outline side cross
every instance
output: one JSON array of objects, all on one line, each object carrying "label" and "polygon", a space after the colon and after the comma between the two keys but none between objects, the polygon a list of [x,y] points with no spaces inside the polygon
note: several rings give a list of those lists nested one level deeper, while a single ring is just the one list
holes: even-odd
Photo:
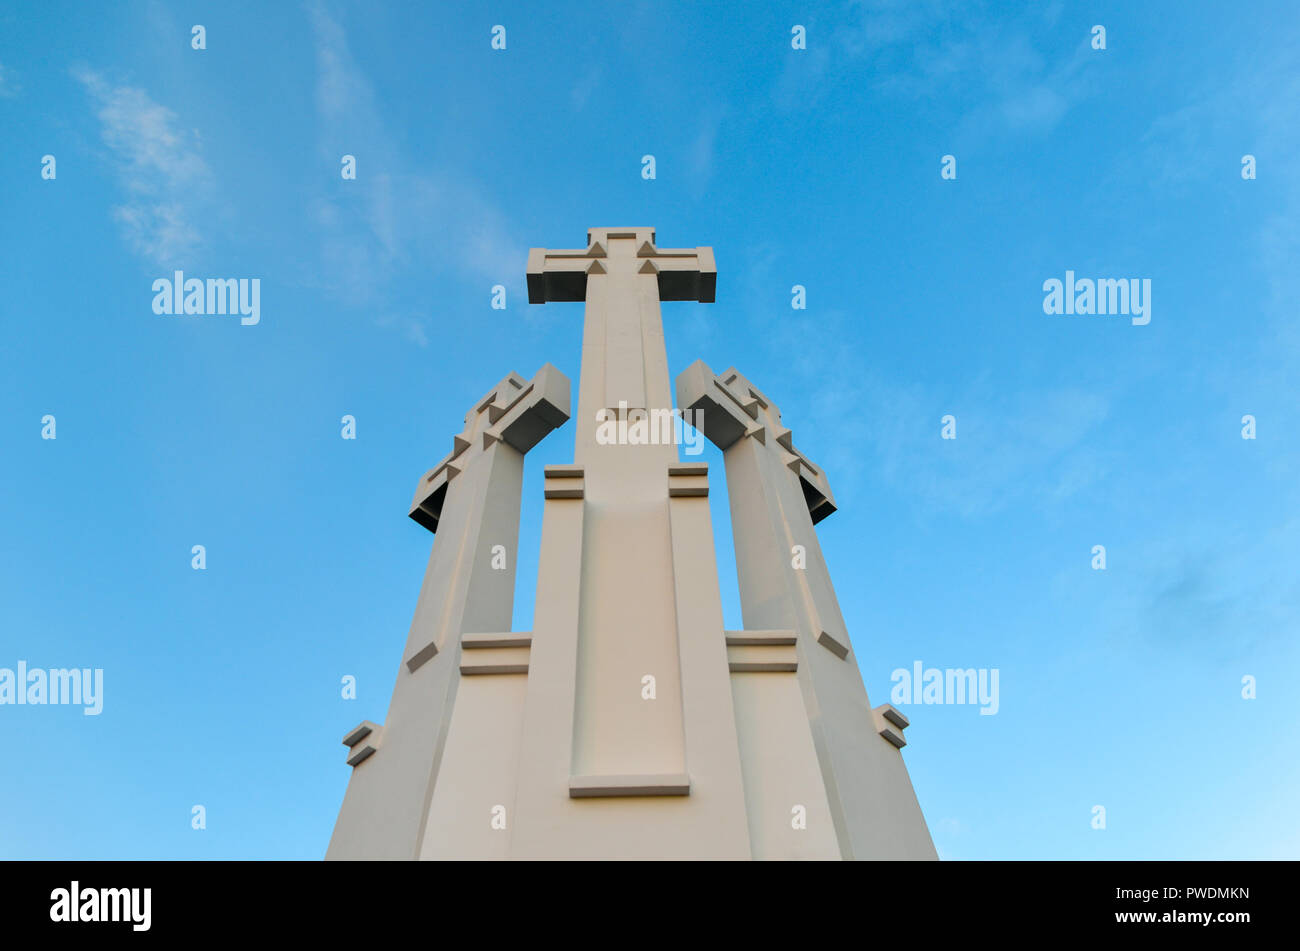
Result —
[{"label": "side cross", "polygon": [[835,512],[836,508],[825,473],[794,446],[792,430],[782,424],[780,409],[733,366],[719,377],[702,361],[697,361],[678,377],[676,385],[678,406],[702,412],[702,431],[723,452],[741,438],[753,438],[781,454],[782,461],[799,479],[813,524]]}]

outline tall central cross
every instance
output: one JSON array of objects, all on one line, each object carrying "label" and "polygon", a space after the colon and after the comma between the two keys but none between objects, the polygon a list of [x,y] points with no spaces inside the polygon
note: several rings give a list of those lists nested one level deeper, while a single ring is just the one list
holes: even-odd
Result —
[{"label": "tall central cross", "polygon": [[[572,250],[531,249],[526,276],[530,303],[585,301],[586,307],[574,461],[580,464],[592,461],[601,409],[612,412],[671,408],[671,390],[659,303],[663,301],[690,300],[709,304],[715,300],[716,269],[711,248],[660,249],[655,246],[655,230],[649,227],[589,228],[587,248]],[[672,447],[659,447],[661,456],[676,458]]]},{"label": "tall central cross", "polygon": [[[703,465],[679,463],[677,447],[659,428],[655,439],[624,443],[598,437],[612,419],[635,421],[641,412],[662,420],[672,407],[672,383],[668,368],[660,304],[666,300],[714,301],[717,273],[711,248],[659,249],[651,227],[590,228],[584,250],[531,249],[527,273],[530,303],[586,302],[573,466],[547,468],[554,498],[582,499],[575,507],[555,508],[555,519],[573,517],[578,546],[561,549],[544,531],[542,559],[572,565],[577,600],[572,614],[551,615],[546,598],[537,609],[538,644],[547,628],[550,642],[573,635],[574,665],[553,675],[572,678],[572,721],[556,722],[552,732],[573,738],[568,753],[570,796],[689,795],[691,758],[702,776],[711,775],[705,761],[718,761],[722,752],[689,752],[687,720],[698,714],[698,684],[683,677],[683,651],[714,650],[721,672],[722,654],[714,628],[720,627],[715,581],[711,597],[681,593],[683,579],[713,578],[713,555],[692,533],[708,533],[707,482]],[[553,591],[569,582],[548,581]]]}]

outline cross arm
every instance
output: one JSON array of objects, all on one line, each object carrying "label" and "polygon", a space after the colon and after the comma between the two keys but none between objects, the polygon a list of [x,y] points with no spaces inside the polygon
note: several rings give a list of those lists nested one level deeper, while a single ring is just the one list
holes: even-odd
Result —
[{"label": "cross arm", "polygon": [[792,430],[780,424],[777,408],[733,368],[719,378],[703,360],[689,366],[676,380],[676,401],[683,410],[695,410],[701,431],[724,452],[742,438],[753,438],[773,452],[779,453],[783,464],[797,476],[814,525],[837,509],[825,473],[793,445]]},{"label": "cross arm", "polygon": [[529,252],[527,271],[527,283],[529,303],[566,302],[580,302],[585,300],[588,273],[593,266],[601,269],[596,273],[605,273],[597,258],[586,251],[560,250],[549,250],[541,248],[532,248]]},{"label": "cross arm", "polygon": [[[530,249],[527,268],[527,283],[530,303],[585,301],[588,276],[610,273],[611,268],[631,265],[635,273],[656,275],[661,301],[685,300],[712,303],[716,295],[716,266],[712,248],[660,249],[655,246],[655,230],[647,228],[604,228],[590,230],[588,247],[584,249],[558,250],[539,248]],[[633,239],[637,248],[634,262],[611,261],[608,251],[610,239]]]},{"label": "cross arm", "polygon": [[716,267],[711,247],[698,247],[694,249],[663,249],[644,256],[639,273],[656,273],[662,301],[685,300],[711,304],[716,299]]},{"label": "cross arm", "polygon": [[[570,409],[570,381],[553,365],[545,364],[531,380],[524,380],[518,373],[510,373],[474,405],[466,417],[464,430],[453,438],[453,449],[440,463],[420,478],[408,515],[431,532],[436,532],[449,484],[469,463],[476,452],[474,433],[481,432],[481,450],[485,451],[498,441],[505,443],[521,453],[526,453],[551,431],[568,420]],[[475,422],[484,414],[486,428]]]}]

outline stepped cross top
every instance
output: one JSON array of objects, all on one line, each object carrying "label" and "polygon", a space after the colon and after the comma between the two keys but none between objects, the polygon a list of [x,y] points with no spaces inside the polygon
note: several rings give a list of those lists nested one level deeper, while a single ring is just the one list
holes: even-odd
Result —
[{"label": "stepped cross top", "polygon": [[569,381],[552,365],[546,363],[530,381],[515,373],[510,373],[472,407],[465,417],[463,431],[453,437],[453,450],[420,479],[409,512],[409,517],[436,534],[448,486],[478,453],[486,451],[496,442],[504,442],[521,453],[526,453],[547,434],[568,419]]},{"label": "stepped cross top", "polygon": [[712,249],[706,246],[689,249],[658,249],[655,245],[655,229],[647,227],[588,229],[588,248],[573,250],[530,249],[527,269],[527,284],[530,303],[587,301],[588,276],[623,273],[647,274],[656,277],[660,301],[691,300],[710,304],[715,300],[716,270]]},{"label": "stepped cross top", "polygon": [[[717,272],[711,248],[661,249],[655,245],[655,230],[649,227],[589,228],[587,248],[571,250],[530,249],[526,279],[530,303],[586,302],[575,446],[575,463],[590,463],[599,450],[597,435],[600,420],[612,413],[672,408],[670,383],[659,302],[687,300],[710,304],[715,298]],[[665,464],[676,459],[674,447],[630,447],[643,451],[642,465],[650,454],[662,455]]]},{"label": "stepped cross top", "polygon": [[749,380],[733,367],[718,376],[702,361],[698,361],[681,374],[677,382],[677,399],[681,408],[703,412],[703,432],[723,452],[740,438],[751,437],[767,447],[769,432],[773,441],[768,450],[779,453],[780,461],[798,477],[814,525],[835,511],[836,507],[825,473],[794,445],[792,430],[782,423],[779,407]]}]

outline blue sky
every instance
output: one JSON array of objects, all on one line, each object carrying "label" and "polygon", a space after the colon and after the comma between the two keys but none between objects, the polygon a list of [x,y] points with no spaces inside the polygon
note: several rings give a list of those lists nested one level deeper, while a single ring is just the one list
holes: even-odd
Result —
[{"label": "blue sky", "polygon": [[[801,450],[827,469],[840,510],[818,528],[873,704],[888,701],[894,668],[998,668],[1001,708],[913,704],[905,761],[943,858],[1298,858],[1300,675],[1300,334],[1298,330],[1300,10],[1284,0],[1237,9],[1209,3],[684,3],[428,5],[0,3],[0,523],[0,667],[103,667],[105,709],[0,705],[7,750],[0,772],[0,856],[11,858],[320,858],[349,778],[340,737],[361,719],[383,720],[432,538],[405,516],[416,478],[445,455],[470,403],[511,369],[528,377],[549,360],[577,382],[582,313],[578,305],[527,306],[523,270],[529,246],[576,247],[590,225],[655,225],[662,245],[715,247],[718,303],[664,305],[670,367],[735,365],[778,402]],[[152,282],[179,268],[193,276],[261,279],[261,321],[154,315]],[[1151,280],[1151,322],[1043,314],[1043,281],[1077,275]],[[515,629],[530,626],[544,464],[572,461],[571,425],[528,455]],[[725,495],[711,494],[727,625],[741,627]],[[341,155],[356,155],[357,180],[340,178]],[[791,285],[807,287],[807,310],[791,309]],[[342,415],[356,416],[357,440],[340,439]],[[490,49],[492,25],[507,27],[507,49]],[[507,287],[507,309],[490,309],[492,285]],[[807,50],[791,49],[792,25],[807,27]],[[1242,155],[1256,155],[1258,179],[1241,178]],[[957,179],[940,178],[942,155],[957,157]],[[207,49],[191,49],[191,25],[205,25]],[[358,699],[341,699],[342,676],[357,677]],[[940,439],[943,415],[957,417],[957,439]],[[206,546],[207,570],[191,570],[194,544]],[[191,829],[192,805],[206,807],[207,829]],[[1257,418],[1257,439],[1240,438],[1244,414]],[[1106,26],[1107,49],[1091,49],[1093,25]],[[656,179],[641,178],[642,155],[656,156]],[[44,415],[56,416],[57,439],[41,439]],[[1106,545],[1107,570],[1091,569],[1096,544]],[[1257,677],[1257,699],[1242,699],[1244,675]]]}]

